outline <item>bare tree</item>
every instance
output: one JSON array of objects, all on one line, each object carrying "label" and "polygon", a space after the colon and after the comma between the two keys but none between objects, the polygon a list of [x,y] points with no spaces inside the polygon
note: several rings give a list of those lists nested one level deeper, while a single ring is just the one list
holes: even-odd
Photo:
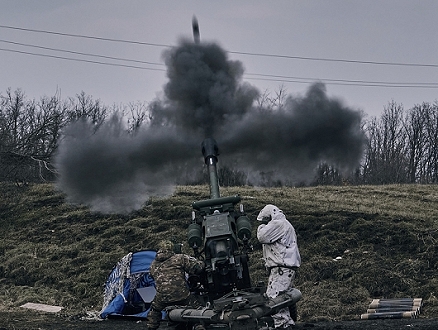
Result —
[{"label": "bare tree", "polygon": [[428,108],[427,115],[424,128],[426,137],[426,143],[424,155],[424,166],[427,170],[426,174],[426,178],[424,178],[424,182],[431,183],[438,183],[438,101],[432,105],[428,104]]},{"label": "bare tree", "polygon": [[150,119],[148,110],[148,106],[146,103],[140,102],[136,102],[138,103],[129,103],[128,107],[129,111],[127,123],[128,123],[128,131],[131,132],[135,132],[146,122]]},{"label": "bare tree", "polygon": [[316,173],[315,177],[311,185],[342,185],[344,181],[344,179],[338,169],[333,166],[329,164],[324,162],[319,164]]},{"label": "bare tree", "polygon": [[0,123],[1,127],[0,160],[0,178],[18,181],[28,181],[38,177],[38,180],[48,177],[53,178],[52,174],[53,170],[50,166],[49,162],[52,154],[56,148],[57,142],[63,122],[63,110],[59,105],[59,98],[56,96],[49,98],[44,96],[38,104],[35,100],[27,101],[25,95],[20,89],[13,92],[9,89],[6,94],[1,99],[1,118]]},{"label": "bare tree", "polygon": [[407,140],[407,144],[408,166],[407,170],[410,183],[414,183],[424,178],[426,169],[423,164],[424,160],[425,147],[426,145],[425,123],[429,114],[429,105],[425,103],[418,105],[415,106],[407,112],[404,124]]},{"label": "bare tree", "polygon": [[278,90],[276,91],[274,96],[267,90],[266,90],[256,99],[257,107],[260,111],[272,111],[280,109],[282,109],[286,101],[287,97],[287,92],[284,86],[280,86]]},{"label": "bare tree", "polygon": [[25,95],[21,90],[17,90],[13,93],[11,89],[7,89],[6,96],[1,96],[1,103],[2,125],[2,138],[0,147],[2,148],[2,151],[9,151],[17,145],[20,138],[21,131],[20,126],[20,122],[22,122],[23,115],[23,111]]},{"label": "bare tree", "polygon": [[368,146],[365,158],[364,171],[364,182],[377,184],[398,183],[406,182],[406,134],[403,128],[403,118],[404,110],[402,106],[391,101],[385,109],[380,119],[374,118],[368,122],[366,129],[368,136]]},{"label": "bare tree", "polygon": [[106,106],[102,105],[99,99],[94,100],[91,95],[87,95],[82,91],[81,93],[76,95],[76,98],[69,98],[70,101],[68,113],[68,120],[69,122],[78,120],[83,119],[91,121],[95,126],[97,130],[102,124],[108,116],[108,109]]}]

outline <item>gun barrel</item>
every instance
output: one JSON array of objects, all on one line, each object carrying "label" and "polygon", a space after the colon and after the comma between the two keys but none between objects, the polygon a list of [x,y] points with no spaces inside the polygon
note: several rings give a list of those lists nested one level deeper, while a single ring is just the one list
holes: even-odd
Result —
[{"label": "gun barrel", "polygon": [[208,138],[203,141],[202,146],[202,151],[206,164],[208,168],[210,183],[210,199],[220,198],[217,170],[216,164],[218,160],[217,156],[219,155],[218,147],[216,141],[212,138]]},{"label": "gun barrel", "polygon": [[193,33],[194,39],[194,41],[197,45],[200,41],[200,38],[199,25],[196,17],[194,16],[193,15],[192,24]]}]

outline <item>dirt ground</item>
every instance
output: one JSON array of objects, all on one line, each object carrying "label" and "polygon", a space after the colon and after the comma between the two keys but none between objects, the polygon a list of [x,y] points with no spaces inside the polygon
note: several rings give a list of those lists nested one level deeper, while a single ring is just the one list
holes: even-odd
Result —
[{"label": "dirt ground", "polygon": [[[146,324],[144,321],[126,320],[101,320],[85,315],[71,315],[53,314],[24,310],[16,311],[0,311],[0,330],[64,330],[75,329],[88,330],[105,330],[146,330]],[[297,322],[296,329],[309,330],[313,329],[318,330],[384,330],[393,329],[397,330],[402,329],[434,330],[438,329],[438,319],[420,318],[414,319],[393,319],[365,320],[334,322],[329,322],[307,323]]]}]

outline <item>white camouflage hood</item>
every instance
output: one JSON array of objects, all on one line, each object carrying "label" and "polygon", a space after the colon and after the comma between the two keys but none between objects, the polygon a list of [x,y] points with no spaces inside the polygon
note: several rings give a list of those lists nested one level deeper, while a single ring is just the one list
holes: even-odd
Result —
[{"label": "white camouflage hood", "polygon": [[285,217],[282,210],[280,209],[276,206],[271,204],[267,204],[259,213],[257,217],[258,222],[263,220],[263,218],[269,217],[273,220],[277,220]]}]

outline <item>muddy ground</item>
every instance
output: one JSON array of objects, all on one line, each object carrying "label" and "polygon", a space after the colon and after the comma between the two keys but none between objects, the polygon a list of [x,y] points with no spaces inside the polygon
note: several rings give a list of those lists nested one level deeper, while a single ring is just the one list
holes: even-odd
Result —
[{"label": "muddy ground", "polygon": [[[146,330],[146,323],[143,321],[127,320],[101,320],[89,315],[73,315],[51,314],[25,310],[0,312],[0,330],[67,330],[71,329],[92,330]],[[393,329],[397,330],[401,329],[430,330],[438,330],[438,319],[420,318],[415,319],[389,319],[325,322],[309,323],[297,322],[296,329],[311,330],[327,330],[331,329],[336,330],[384,330]]]}]

